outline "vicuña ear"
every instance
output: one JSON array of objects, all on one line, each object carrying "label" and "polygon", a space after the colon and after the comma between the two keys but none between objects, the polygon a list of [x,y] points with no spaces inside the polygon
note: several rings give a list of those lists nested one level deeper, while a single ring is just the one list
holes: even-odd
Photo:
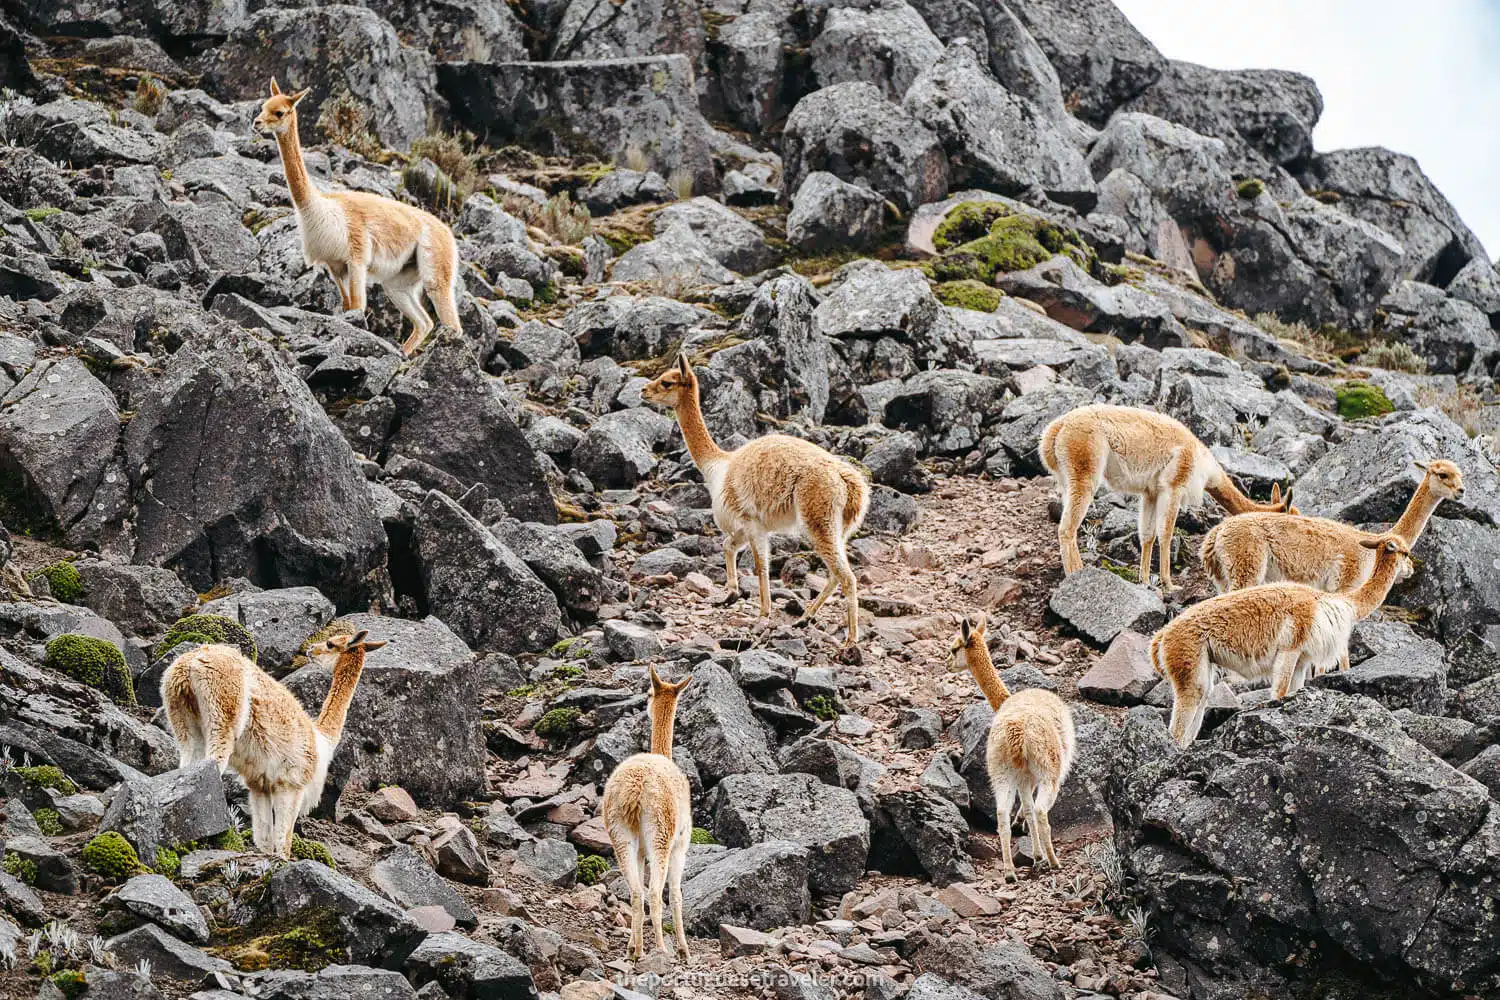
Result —
[{"label": "vicu\u00f1a ear", "polygon": [[966,645],[971,640],[971,622],[969,618],[965,617],[960,624],[961,638]]},{"label": "vicu\u00f1a ear", "polygon": [[648,668],[653,690],[658,692],[662,690],[665,685],[655,669],[654,665],[649,665]]},{"label": "vicu\u00f1a ear", "polygon": [[368,635],[368,630],[361,630],[347,640],[346,646],[354,646],[360,644]]},{"label": "vicu\u00f1a ear", "polygon": [[270,82],[270,88],[272,96],[278,96],[282,94],[282,91],[279,86],[277,80],[273,77]]},{"label": "vicu\u00f1a ear", "polygon": [[678,367],[680,372],[684,375],[691,375],[691,368],[688,357],[685,352],[679,352],[678,359]]},{"label": "vicu\u00f1a ear", "polygon": [[1369,549],[1377,549],[1381,547],[1383,539],[1378,538],[1373,539],[1361,539],[1359,543],[1362,547]]},{"label": "vicu\u00f1a ear", "polygon": [[984,631],[987,627],[987,616],[985,612],[979,611],[973,617],[973,627],[975,631]]},{"label": "vicu\u00f1a ear", "polygon": [[691,674],[684,679],[676,684],[673,688],[674,693],[680,694],[691,682],[693,678]]},{"label": "vicu\u00f1a ear", "polygon": [[291,100],[294,107],[297,104],[310,93],[311,88],[304,88],[303,90],[291,96]]},{"label": "vicu\u00f1a ear", "polygon": [[1274,483],[1272,488],[1270,500],[1273,504],[1281,502],[1281,488],[1279,483]]},{"label": "vicu\u00f1a ear", "polygon": [[363,643],[363,647],[366,652],[379,649],[384,647],[388,644],[388,640],[371,640]]}]

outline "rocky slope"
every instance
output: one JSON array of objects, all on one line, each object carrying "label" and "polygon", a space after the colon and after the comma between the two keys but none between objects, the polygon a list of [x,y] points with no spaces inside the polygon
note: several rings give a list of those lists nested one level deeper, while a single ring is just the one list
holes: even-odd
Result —
[{"label": "rocky slope", "polygon": [[[861,0],[806,6],[764,0],[296,5],[27,0],[0,13],[0,652],[0,998],[795,998],[1500,997],[1500,588],[1500,482],[1492,433],[1500,280],[1479,242],[1411,158],[1380,149],[1316,151],[1317,86],[1286,71],[1219,71],[1165,59],[1105,0]],[[1466,495],[1439,508],[1418,546],[1419,570],[1353,641],[1354,667],[1279,705],[1254,686],[1221,684],[1199,743],[1183,752],[1165,737],[1170,695],[1148,668],[1143,636],[1209,590],[1193,554],[1216,509],[1185,514],[1176,552],[1186,590],[1167,602],[1137,582],[1134,507],[1101,495],[1086,526],[1089,569],[1063,582],[1055,549],[1056,502],[1034,447],[1048,419],[1092,400],[1152,407],[1184,420],[1253,494],[1292,485],[1302,510],[1372,526],[1397,519],[1429,458],[1459,463]],[[300,654],[311,636],[361,628],[390,643],[370,657],[322,803],[284,866],[245,850],[244,787],[207,766],[183,770],[155,702],[173,652],[205,639],[235,643],[315,707],[330,678]],[[866,642],[841,652],[832,608],[817,627],[792,627],[823,571],[797,538],[777,541],[773,619],[756,620],[752,580],[726,581],[706,493],[671,418],[642,405],[640,388],[683,350],[699,369],[709,427],[725,447],[777,428],[857,459],[876,485],[856,557]],[[463,335],[444,331],[414,360],[401,357],[399,314],[376,292],[367,316],[340,315],[333,283],[304,267],[277,150],[248,127],[271,76],[313,92],[300,111],[317,182],[395,196],[439,211],[461,239]],[[683,884],[693,964],[623,963],[629,902],[596,810],[611,767],[644,746],[646,666],[696,679],[679,709],[677,759],[693,783],[696,835]],[[1080,756],[1053,817],[1064,868],[1003,883],[981,748],[990,713],[967,676],[943,669],[955,615],[983,608],[1008,684],[1052,687],[1075,705]]]}]

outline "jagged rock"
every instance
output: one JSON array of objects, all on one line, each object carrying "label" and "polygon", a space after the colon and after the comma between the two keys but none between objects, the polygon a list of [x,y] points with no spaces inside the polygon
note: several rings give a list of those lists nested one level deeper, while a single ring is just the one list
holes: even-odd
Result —
[{"label": "jagged rock", "polygon": [[[1494,571],[1500,556],[1500,534],[1492,527],[1459,518],[1433,517],[1413,550],[1414,559],[1420,560],[1418,574],[1402,587],[1393,602],[1409,608],[1441,612],[1432,615],[1434,632],[1453,651],[1454,657],[1470,655],[1460,649],[1466,636],[1477,636],[1490,645],[1500,636],[1500,581]],[[1441,683],[1442,675],[1428,675],[1427,684]],[[1470,496],[1467,483],[1464,496]]]},{"label": "jagged rock", "polygon": [[616,167],[581,192],[579,197],[594,215],[602,216],[635,204],[673,201],[674,195],[663,177],[654,171],[642,172],[621,167]]},{"label": "jagged rock", "polygon": [[134,876],[103,902],[106,908],[124,911],[136,922],[149,921],[182,938],[204,944],[209,941],[209,928],[197,904],[167,878],[157,873]]},{"label": "jagged rock", "polygon": [[472,344],[457,336],[444,334],[431,341],[412,367],[393,382],[390,392],[397,404],[398,429],[387,444],[388,453],[424,462],[458,479],[465,490],[483,484],[491,498],[502,501],[509,515],[524,520],[555,524],[558,516],[535,452],[516,422],[513,409],[500,384],[482,372]]},{"label": "jagged rock", "polygon": [[330,911],[343,937],[338,947],[348,964],[368,964],[383,968],[400,968],[426,935],[400,908],[351,879],[316,861],[296,861],[277,870],[267,882],[262,907],[266,915],[286,926],[293,926],[313,910]]},{"label": "jagged rock", "polygon": [[600,299],[582,303],[570,311],[564,321],[564,328],[578,343],[584,358],[606,357],[622,361],[661,357],[694,327],[713,325],[714,316],[702,308],[660,296],[641,298],[617,294]]},{"label": "jagged rock", "polygon": [[367,111],[374,134],[387,145],[402,150],[427,133],[426,109],[434,99],[431,57],[422,49],[402,45],[393,26],[372,10],[340,7],[299,10],[266,7],[235,28],[208,58],[207,75],[217,93],[232,100],[264,100],[269,94],[265,82],[274,76],[314,90],[297,108],[307,141],[325,103],[348,93]]},{"label": "jagged rock", "polygon": [[943,726],[941,717],[937,712],[922,708],[908,708],[902,710],[898,718],[898,742],[905,749],[925,749],[935,746],[941,738]]},{"label": "jagged rock", "polygon": [[1091,389],[1065,384],[1059,384],[1050,388],[1025,394],[1006,404],[992,438],[1020,471],[1040,476],[1047,472],[1037,452],[1037,443],[1045,426],[1057,417],[1070,410],[1096,400]]},{"label": "jagged rock", "polygon": [[143,859],[155,859],[157,847],[169,847],[215,836],[231,828],[228,807],[217,765],[212,761],[203,761],[191,767],[167,772],[152,778],[127,779],[115,793],[99,826],[100,832],[117,831],[123,836]]},{"label": "jagged rock", "polygon": [[697,8],[684,0],[634,0],[608,12],[602,12],[595,5],[576,1],[563,4],[556,16],[560,19],[553,34],[548,58],[554,60],[577,59],[607,59],[677,52],[696,60],[703,53],[705,41],[705,23],[699,19]]},{"label": "jagged rock", "polygon": [[[330,765],[324,806],[331,806],[345,787],[365,792],[387,784],[403,787],[419,803],[437,807],[476,795],[485,789],[485,754],[479,712],[482,669],[465,643],[437,618],[414,621],[363,614],[345,615],[351,627],[387,641],[387,646],[368,653],[341,740]],[[330,671],[310,663],[282,680],[307,708],[316,713],[330,685]]]},{"label": "jagged rock", "polygon": [[806,923],[811,917],[811,899],[808,887],[810,855],[807,848],[787,841],[768,841],[745,849],[727,851],[711,858],[706,866],[683,883],[684,917],[689,935],[714,936],[722,923],[760,930],[769,930]]},{"label": "jagged rock", "polygon": [[678,172],[692,178],[695,191],[708,192],[718,188],[709,149],[709,128],[698,109],[690,60],[682,54],[602,60],[584,59],[558,62],[454,63],[438,64],[438,86],[464,127],[489,136],[492,142],[519,143],[555,155],[594,155],[622,162],[630,149],[643,151],[649,168],[669,177]]},{"label": "jagged rock", "polygon": [[810,888],[819,895],[835,895],[852,890],[862,876],[870,846],[870,825],[861,812],[855,794],[845,789],[830,787],[808,774],[759,775],[734,773],[721,780],[704,807],[714,815],[712,830],[717,841],[732,847],[746,847],[769,841],[790,841],[808,847]]},{"label": "jagged rock", "polygon": [[822,29],[810,48],[811,67],[819,87],[826,87],[841,83],[862,82],[876,85],[887,99],[899,102],[915,79],[932,65],[943,53],[942,43],[934,36],[918,12],[901,0],[881,0],[866,7],[834,7],[827,12]]},{"label": "jagged rock", "polygon": [[134,118],[135,127],[115,123],[120,119],[101,103],[66,97],[52,102],[20,107],[11,120],[9,134],[11,139],[54,161],[78,169],[107,164],[147,164],[155,161],[163,145],[162,137],[141,127],[142,118]]},{"label": "jagged rock", "polygon": [[591,482],[604,487],[629,487],[649,475],[658,462],[654,450],[666,442],[675,426],[670,419],[647,409],[638,407],[605,414],[594,422],[572,453],[574,466],[588,476]]},{"label": "jagged rock", "polygon": [[258,663],[265,669],[278,671],[289,667],[306,639],[332,620],[335,612],[334,604],[311,586],[239,593],[204,604],[199,613],[223,615],[238,621],[253,633],[259,653]]},{"label": "jagged rock", "polygon": [[535,839],[521,843],[516,850],[516,863],[518,870],[530,878],[545,884],[569,888],[575,883],[578,864],[578,851],[566,841],[551,839]]},{"label": "jagged rock", "polygon": [[1446,708],[1448,699],[1447,674],[1441,656],[1413,656],[1409,650],[1398,653],[1381,653],[1359,663],[1346,672],[1336,670],[1313,679],[1310,683],[1315,686],[1370,697],[1394,711],[1405,708],[1425,714],[1440,715]]},{"label": "jagged rock", "polygon": [[970,792],[967,784],[954,768],[947,754],[941,753],[933,756],[932,761],[922,775],[920,781],[921,787],[944,797],[961,809],[969,809],[971,802]]},{"label": "jagged rock", "polygon": [[659,237],[673,226],[684,225],[694,233],[717,262],[736,272],[751,274],[769,267],[775,261],[775,255],[758,226],[709,197],[700,196],[665,208],[652,219],[653,230]]},{"label": "jagged rock", "polygon": [[1478,781],[1488,789],[1492,798],[1500,798],[1500,745],[1491,745],[1461,767],[1461,772]]},{"label": "jagged rock", "polygon": [[1500,273],[1482,257],[1475,257],[1466,264],[1446,287],[1447,294],[1475,306],[1485,313],[1494,327],[1500,319]]},{"label": "jagged rock", "polygon": [[370,881],[382,894],[399,905],[408,909],[426,906],[439,906],[454,918],[459,926],[472,929],[478,925],[478,918],[471,907],[436,872],[421,853],[408,845],[400,845],[371,867],[369,874]]},{"label": "jagged rock", "polygon": [[439,824],[440,829],[446,828],[429,846],[438,871],[448,878],[463,882],[482,886],[487,885],[491,872],[484,850],[471,829],[451,817],[444,817]]},{"label": "jagged rock", "polygon": [[215,973],[228,973],[233,968],[229,962],[209,955],[169,934],[153,924],[147,924],[105,940],[105,946],[121,964],[128,966],[144,961],[149,963],[154,973],[173,979],[188,980],[200,980]]},{"label": "jagged rock", "polygon": [[906,941],[902,956],[916,968],[940,968],[958,982],[987,997],[1021,1000],[1062,1000],[1065,995],[1062,988],[1022,944],[1008,940],[985,943],[970,935],[948,935],[920,926]]},{"label": "jagged rock", "polygon": [[976,871],[966,851],[968,824],[957,805],[938,791],[923,789],[877,794],[869,862],[871,868],[893,874],[922,873],[937,886],[976,881]]},{"label": "jagged rock", "polygon": [[886,198],[867,187],[846,182],[825,171],[813,171],[807,175],[793,197],[786,222],[787,239],[804,251],[826,250],[837,247],[868,248],[877,244],[884,234]]},{"label": "jagged rock", "polygon": [[1322,152],[1309,159],[1302,182],[1307,189],[1332,192],[1339,196],[1336,209],[1390,233],[1403,249],[1398,271],[1401,277],[1444,287],[1473,259],[1488,259],[1477,237],[1467,228],[1448,201],[1421,170],[1414,158],[1377,147]]},{"label": "jagged rock", "polygon": [[428,49],[439,62],[472,59],[495,61],[526,58],[526,27],[515,11],[507,5],[498,6],[467,0],[438,4],[409,4],[396,0],[373,0],[368,6],[390,22],[402,37],[412,40],[411,44]]},{"label": "jagged rock", "polygon": [[76,893],[79,887],[78,873],[71,859],[40,836],[7,836],[4,848],[7,854],[13,854],[36,869],[35,884],[37,888],[50,892],[68,895]]},{"label": "jagged rock", "polygon": [[810,173],[823,170],[851,183],[862,182],[906,211],[943,197],[948,187],[946,160],[939,138],[918,120],[884,98],[878,88],[869,83],[853,82],[828,86],[801,99],[788,117],[783,136],[783,200],[788,202]]},{"label": "jagged rock", "polygon": [[815,308],[814,317],[817,331],[824,336],[840,340],[861,340],[890,337],[908,346],[920,363],[935,366],[951,363],[960,351],[961,332],[952,325],[922,274],[914,269],[891,270],[874,261],[859,261],[841,270],[842,282]]},{"label": "jagged rock", "polygon": [[905,995],[906,1000],[984,1000],[983,996],[963,986],[954,984],[932,973],[925,973],[915,980]]},{"label": "jagged rock", "polygon": [[260,584],[286,586],[315,585],[336,601],[350,598],[362,585],[365,574],[383,559],[386,536],[371,504],[369,488],[348,446],[300,378],[272,348],[250,337],[228,343],[180,349],[166,360],[159,375],[131,391],[138,408],[123,433],[123,459],[136,500],[134,561],[169,566],[192,588],[204,592],[225,577],[243,575]]},{"label": "jagged rock", "polygon": [[427,603],[432,611],[472,647],[514,653],[544,649],[554,641],[561,626],[561,613],[555,596],[528,566],[453,499],[432,490],[423,503],[413,541]]},{"label": "jagged rock", "polygon": [[1054,319],[1080,331],[1108,333],[1128,342],[1139,342],[1158,349],[1184,346],[1191,343],[1190,336],[1164,300],[1128,285],[1107,286],[1093,278],[1068,256],[1059,254],[1028,269],[998,275],[997,283],[1007,294],[1036,302]]},{"label": "jagged rock", "polygon": [[[1215,989],[1266,978],[1293,946],[1314,934],[1322,944],[1308,956],[1310,972],[1356,962],[1385,974],[1439,982],[1461,978],[1477,991],[1492,988],[1495,972],[1489,960],[1498,930],[1479,915],[1492,903],[1500,820],[1485,788],[1449,767],[1404,733],[1388,712],[1369,700],[1311,688],[1290,699],[1242,712],[1210,738],[1183,753],[1133,762],[1124,754],[1117,772],[1114,804],[1121,857],[1129,874],[1157,901],[1157,946],[1184,964],[1190,984],[1212,982]],[[1232,879],[1241,889],[1231,907],[1204,885]],[[1386,901],[1399,896],[1402,906],[1392,909]]]},{"label": "jagged rock", "polygon": [[0,872],[0,907],[27,926],[39,927],[48,919],[48,911],[34,891],[23,883],[6,873]]},{"label": "jagged rock", "polygon": [[996,82],[971,46],[956,42],[914,82],[903,100],[904,109],[938,133],[948,154],[951,185],[968,184],[1005,194],[1020,194],[1037,187],[1054,201],[1071,205],[1087,213],[1096,201],[1095,183],[1080,152],[1067,135],[1046,115]]},{"label": "jagged rock", "polygon": [[752,713],[745,696],[727,670],[712,661],[694,667],[693,682],[679,700],[677,722],[678,742],[690,753],[706,785],[712,785],[731,775],[775,774],[779,769],[765,730]]},{"label": "jagged rock", "polygon": [[80,560],[74,564],[84,587],[83,604],[137,637],[158,634],[197,604],[197,595],[190,590],[169,570],[160,567],[117,564],[94,560]]},{"label": "jagged rock", "polygon": [[663,643],[655,631],[644,626],[629,622],[617,620],[609,620],[604,623],[604,638],[612,653],[619,659],[629,661],[640,661],[650,659],[661,651]]},{"label": "jagged rock", "polygon": [[883,421],[886,426],[920,435],[929,454],[963,454],[975,448],[984,438],[988,428],[998,419],[1005,406],[1006,382],[986,375],[944,369],[919,373],[906,381],[889,397],[884,406]]},{"label": "jagged rock", "polygon": [[494,946],[473,940],[458,933],[448,932],[428,936],[407,959],[407,968],[415,983],[437,982],[452,996],[485,997],[500,1000],[534,1000],[538,995],[529,970],[518,959]]},{"label": "jagged rock", "polygon": [[1146,633],[1152,633],[1165,622],[1165,608],[1160,598],[1147,587],[1131,583],[1108,571],[1097,567],[1086,567],[1064,579],[1054,591],[1048,608],[1097,645],[1109,644],[1119,633],[1128,629]]},{"label": "jagged rock", "polygon": [[1457,375],[1462,379],[1487,379],[1500,359],[1500,339],[1491,327],[1488,315],[1478,307],[1460,299],[1446,297],[1440,290],[1410,282],[1404,282],[1381,303],[1385,314],[1384,331],[1393,339],[1405,342],[1427,365],[1428,373]]},{"label": "jagged rock", "polygon": [[782,750],[779,755],[782,770],[787,773],[801,772],[813,775],[825,784],[850,790],[855,793],[862,810],[869,814],[874,808],[874,788],[887,772],[886,767],[873,759],[860,754],[844,743],[824,738],[826,727],[802,737]]},{"label": "jagged rock", "polygon": [[1163,351],[1155,376],[1155,397],[1160,410],[1182,422],[1205,442],[1218,445],[1232,445],[1243,438],[1236,429],[1241,426],[1257,426],[1275,410],[1276,402],[1260,381],[1226,358],[1206,349],[1192,348],[1170,348]]},{"label": "jagged rock", "polygon": [[[316,973],[286,970],[264,972],[246,977],[246,985],[259,1000],[346,1000],[351,997],[368,997],[380,1000],[419,1000],[407,979],[395,971],[370,968],[362,965],[332,965]],[[230,997],[208,996],[202,1000],[231,1000]],[[432,1000],[424,995],[420,1000]]]},{"label": "jagged rock", "polygon": [[1079,695],[1100,703],[1127,707],[1139,704],[1148,692],[1161,680],[1152,666],[1149,653],[1149,637],[1138,632],[1127,630],[1116,634],[1105,652],[1078,681]]},{"label": "jagged rock", "polygon": [[835,361],[833,345],[815,323],[816,294],[806,279],[789,273],[764,283],[755,291],[740,322],[740,335],[754,342],[731,347],[716,353],[709,366],[710,374],[724,373],[744,383],[762,386],[760,406],[783,418],[802,414],[819,424],[825,418],[830,396],[830,370]]},{"label": "jagged rock", "polygon": [[557,596],[562,605],[572,614],[590,617],[597,613],[606,586],[603,573],[589,563],[571,541],[554,527],[508,518],[490,525],[490,530],[502,544],[519,556],[526,564]]},{"label": "jagged rock", "polygon": [[709,244],[684,221],[667,226],[655,239],[634,246],[613,263],[610,270],[610,278],[615,282],[635,281],[690,288],[727,284],[734,280],[735,274],[720,263]]},{"label": "jagged rock", "polygon": [[1118,8],[1108,0],[1008,0],[1004,6],[1012,11],[1043,51],[1055,69],[1063,94],[1079,119],[1100,126],[1116,108],[1143,92],[1162,75],[1164,60],[1154,46],[1133,27]]}]

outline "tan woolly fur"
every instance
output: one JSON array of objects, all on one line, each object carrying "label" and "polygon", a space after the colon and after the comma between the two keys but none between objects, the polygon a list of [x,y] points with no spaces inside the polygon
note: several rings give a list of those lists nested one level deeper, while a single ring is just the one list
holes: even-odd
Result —
[{"label": "tan woolly fur", "polygon": [[691,801],[688,780],[671,758],[676,707],[680,694],[692,680],[691,675],[674,684],[660,679],[653,665],[650,669],[651,691],[646,706],[652,729],[650,752],[631,755],[616,768],[605,784],[601,813],[619,865],[630,887],[632,913],[627,957],[634,960],[642,954],[646,882],[648,877],[656,949],[666,951],[663,929],[663,890],[669,885],[676,948],[684,962],[690,957],[684,929],[681,883],[685,857],[692,833]]},{"label": "tan woolly fur", "polygon": [[995,712],[987,740],[986,763],[996,802],[998,830],[1001,836],[1003,873],[1008,881],[1017,881],[1012,848],[1012,806],[1019,793],[1022,815],[1026,816],[1033,845],[1053,870],[1060,867],[1053,843],[1048,813],[1070,771],[1076,747],[1075,725],[1069,707],[1056,695],[1043,689],[1028,689],[1012,695],[997,672],[986,644],[986,618],[982,613],[963,620],[950,648],[950,667],[967,666]]},{"label": "tan woolly fur", "polygon": [[856,579],[848,560],[846,543],[860,527],[869,507],[870,489],[863,475],[852,465],[810,442],[784,435],[766,435],[728,453],[713,441],[702,416],[699,383],[684,354],[678,363],[644,388],[643,397],[649,402],[674,409],[692,459],[704,478],[711,495],[715,521],[724,533],[727,585],[731,594],[738,595],[737,555],[741,548],[750,547],[758,576],[761,617],[770,616],[770,534],[803,529],[830,573],[826,585],[804,613],[799,623],[812,621],[837,585],[846,597],[847,646],[858,641],[858,599]]},{"label": "tan woolly fur", "polygon": [[[1227,518],[1208,533],[1200,548],[1201,563],[1221,594],[1269,582],[1296,582],[1329,592],[1350,592],[1369,579],[1377,560],[1375,551],[1361,544],[1380,536],[1330,519],[1282,513],[1250,513]],[[1439,459],[1417,466],[1424,474],[1401,518],[1389,530],[1413,548],[1436,508],[1446,499],[1461,499],[1464,489],[1462,471],[1452,462]],[[1340,669],[1348,669],[1347,655],[1340,663]]]},{"label": "tan woolly fur", "polygon": [[259,851],[289,859],[296,817],[309,813],[321,799],[330,761],[339,742],[367,652],[386,646],[385,641],[367,640],[367,631],[335,637],[310,647],[307,658],[332,669],[332,682],[318,718],[311,719],[292,693],[233,647],[221,645],[202,645],[181,655],[167,670],[161,685],[162,703],[179,746],[180,766],[186,767],[208,759],[239,774],[249,789],[253,840]]},{"label": "tan woolly fur", "polygon": [[306,89],[288,96],[272,78],[271,93],[254,121],[255,131],[274,135],[293,202],[307,266],[325,268],[339,288],[343,309],[364,312],[369,281],[381,285],[393,305],[413,324],[413,331],[401,348],[409,356],[418,349],[435,326],[420,302],[423,292],[432,301],[442,325],[461,331],[455,296],[458,257],[456,242],[450,228],[427,211],[370,193],[341,191],[322,193],[311,183],[304,164],[299,140],[296,106],[310,91]]},{"label": "tan woolly fur", "polygon": [[1064,507],[1057,532],[1065,574],[1073,574],[1084,567],[1076,535],[1100,482],[1119,492],[1139,495],[1140,583],[1149,584],[1152,547],[1160,545],[1159,571],[1162,590],[1176,590],[1171,579],[1171,542],[1179,510],[1199,506],[1205,491],[1231,514],[1290,510],[1290,492],[1283,499],[1279,486],[1273,487],[1271,502],[1261,504],[1244,495],[1207,448],[1179,421],[1154,411],[1098,403],[1075,409],[1049,423],[1039,439],[1040,460],[1058,481]]},{"label": "tan woolly fur", "polygon": [[1358,542],[1378,555],[1373,573],[1358,589],[1348,593],[1329,593],[1298,583],[1271,583],[1227,593],[1192,606],[1156,633],[1150,644],[1151,660],[1156,671],[1172,683],[1175,695],[1170,727],[1174,739],[1187,747],[1200,731],[1216,666],[1248,680],[1270,677],[1272,694],[1278,700],[1300,689],[1308,677],[1327,669],[1346,655],[1352,626],[1381,605],[1395,581],[1411,572],[1410,550],[1404,539],[1392,533]]}]

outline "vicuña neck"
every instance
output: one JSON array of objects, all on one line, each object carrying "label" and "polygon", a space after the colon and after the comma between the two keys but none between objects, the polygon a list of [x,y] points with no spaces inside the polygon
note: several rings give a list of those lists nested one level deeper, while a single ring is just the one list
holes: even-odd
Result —
[{"label": "vicu\u00f1a neck", "polygon": [[977,640],[965,648],[965,662],[987,699],[992,709],[997,709],[1009,698],[1011,693],[997,672],[987,647],[982,640]]},{"label": "vicu\u00f1a neck", "polygon": [[657,709],[653,714],[650,752],[670,759],[672,755],[674,732],[675,704],[663,705],[658,702]]},{"label": "vicu\u00f1a neck", "polygon": [[1390,531],[1401,537],[1409,546],[1414,545],[1417,539],[1425,528],[1432,514],[1441,501],[1432,488],[1430,476],[1424,476],[1402,516]]},{"label": "vicu\u00f1a neck", "polygon": [[365,654],[362,648],[356,651],[342,653],[334,665],[332,681],[316,724],[317,730],[334,742],[339,741],[364,664]]},{"label": "vicu\u00f1a neck", "polygon": [[302,210],[320,196],[310,181],[304,163],[298,133],[297,119],[294,112],[290,124],[284,132],[278,133],[276,139],[284,171],[294,206]]},{"label": "vicu\u00f1a neck", "polygon": [[695,380],[688,399],[677,407],[677,417],[689,452],[700,472],[705,470],[707,466],[726,457],[727,453],[714,442],[703,418],[698,387]]},{"label": "vicu\u00f1a neck", "polygon": [[1253,512],[1272,512],[1281,510],[1280,504],[1263,504],[1255,501],[1241,492],[1228,475],[1221,472],[1219,480],[1205,487],[1205,491],[1222,507],[1231,515]]},{"label": "vicu\u00f1a neck", "polygon": [[1369,580],[1348,595],[1355,605],[1357,614],[1360,619],[1367,617],[1384,603],[1393,585],[1401,561],[1399,557],[1382,552],[1377,562],[1375,570]]}]

